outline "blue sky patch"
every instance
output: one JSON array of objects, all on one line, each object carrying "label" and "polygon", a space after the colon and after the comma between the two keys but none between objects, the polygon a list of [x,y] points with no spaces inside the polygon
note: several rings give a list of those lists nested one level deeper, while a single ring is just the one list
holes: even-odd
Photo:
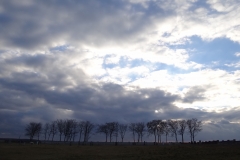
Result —
[{"label": "blue sky patch", "polygon": [[186,49],[190,55],[188,61],[192,61],[209,67],[225,69],[229,69],[230,68],[225,66],[225,64],[232,62],[236,62],[240,59],[234,55],[236,52],[240,52],[240,47],[239,43],[234,42],[226,38],[218,38],[211,41],[203,41],[200,37],[196,36],[189,37],[191,42],[187,42],[186,44],[182,45],[170,46],[172,45],[168,46],[173,49]]}]

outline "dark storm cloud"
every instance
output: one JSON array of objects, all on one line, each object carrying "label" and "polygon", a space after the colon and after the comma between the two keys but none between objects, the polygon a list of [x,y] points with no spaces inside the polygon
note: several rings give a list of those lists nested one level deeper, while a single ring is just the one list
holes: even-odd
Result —
[{"label": "dark storm cloud", "polygon": [[[75,88],[59,91],[68,83],[56,83],[56,90],[50,90],[45,86],[50,86],[54,84],[54,81],[62,81],[58,77],[50,81],[46,81],[43,79],[38,79],[32,78],[33,74],[23,74],[24,79],[14,75],[14,79],[0,79],[1,88],[0,97],[3,103],[1,103],[1,130],[2,134],[16,136],[19,134],[24,134],[22,129],[29,121],[39,121],[44,123],[61,118],[74,118],[80,120],[89,120],[95,123],[102,123],[112,121],[118,121],[122,123],[137,122],[143,121],[146,122],[155,119],[184,119],[197,118],[204,121],[212,121],[209,123],[204,124],[204,129],[203,133],[206,135],[212,135],[212,131],[216,129],[230,135],[230,139],[237,136],[233,132],[238,130],[237,124],[227,123],[229,121],[239,120],[238,116],[240,112],[238,108],[220,113],[208,112],[197,109],[181,109],[172,104],[176,101],[182,101],[179,96],[170,94],[158,89],[144,89],[136,88],[133,90],[128,90],[122,86],[113,83],[91,84],[82,82]],[[205,137],[200,134],[199,139],[209,139]],[[16,128],[14,127],[17,122],[20,123]],[[158,113],[153,112],[156,110],[162,110]],[[224,139],[224,134],[218,138]],[[25,79],[32,79],[31,81],[25,81]],[[64,79],[64,76],[60,77]]]},{"label": "dark storm cloud", "polygon": [[223,109],[222,112],[219,113],[215,112],[208,113],[206,117],[205,115],[205,119],[208,120],[213,120],[223,123],[225,122],[227,124],[228,121],[233,122],[238,122],[240,118],[239,116],[240,112],[240,107],[235,107],[231,109]]},{"label": "dark storm cloud", "polygon": [[41,54],[38,54],[34,55],[25,55],[14,57],[10,59],[8,59],[4,62],[10,65],[14,65],[23,66],[23,65],[35,68],[46,66],[49,66],[52,61],[54,61],[53,57],[48,56]]},{"label": "dark storm cloud", "polygon": [[191,87],[185,95],[184,99],[183,97],[183,102],[186,103],[193,103],[195,101],[201,101],[205,99],[206,99],[208,98],[204,96],[204,92],[207,91],[208,88],[209,90],[210,86],[193,86],[195,87]]},{"label": "dark storm cloud", "polygon": [[0,14],[0,21],[1,25],[0,27],[1,41],[6,45],[14,47],[27,48],[25,49],[35,48],[35,49],[51,45],[55,42],[64,41],[68,43],[72,42],[73,43],[93,45],[100,45],[106,43],[113,44],[122,43],[129,40],[132,41],[139,40],[137,35],[144,31],[148,26],[152,24],[153,17],[158,17],[158,19],[165,18],[169,15],[164,13],[162,9],[158,8],[154,2],[148,2],[151,7],[145,8],[138,4],[126,3],[126,1],[115,1],[111,0],[105,1],[97,1],[93,0],[83,1],[57,1],[53,0],[49,1],[30,1],[30,0],[23,3],[12,1],[2,1],[1,4],[3,10]]},{"label": "dark storm cloud", "polygon": [[[78,85],[74,88],[62,90],[65,87],[69,85],[69,83],[66,78],[70,73],[59,69],[55,69],[48,72],[44,72],[46,76],[42,76],[41,73],[28,72],[24,71],[20,72],[12,72],[10,77],[0,77],[0,84],[1,90],[0,95],[1,103],[0,107],[1,113],[6,116],[1,117],[2,122],[1,127],[2,134],[5,134],[6,129],[6,135],[17,135],[14,125],[18,122],[20,122],[19,126],[24,127],[25,124],[31,121],[36,121],[45,122],[55,120],[58,118],[72,118],[84,120],[90,120],[96,123],[111,121],[117,121],[125,123],[139,121],[148,121],[154,117],[154,111],[160,108],[164,110],[173,110],[177,108],[172,103],[179,97],[157,89],[144,89],[126,90],[123,86],[111,83],[104,83],[100,84],[90,83],[84,83],[85,78],[84,75],[81,76],[82,80],[78,81]],[[19,58],[19,61],[12,59],[11,64],[16,61],[17,65],[23,62],[24,66],[30,66],[34,68],[39,65],[27,63],[29,56],[24,56]],[[14,117],[11,121],[7,121],[10,116]],[[18,132],[22,134],[23,130],[19,128]],[[53,76],[59,74],[62,76]],[[54,89],[50,88],[55,85]],[[44,57],[42,61],[46,61]],[[41,61],[41,64],[46,63]]]},{"label": "dark storm cloud", "polygon": [[[27,81],[24,79],[34,79],[32,74],[24,74],[20,76],[14,75],[15,80],[11,79],[0,79],[0,83],[3,89],[7,89],[11,92],[11,96],[5,99],[5,104],[8,104],[6,108],[14,108],[14,103],[22,103],[22,108],[24,105],[28,106],[36,100],[38,99],[42,99],[49,105],[58,108],[73,110],[77,112],[82,112],[83,114],[88,110],[95,113],[100,113],[104,110],[109,113],[103,112],[104,114],[94,115],[96,116],[105,117],[105,114],[111,115],[112,114],[118,114],[122,117],[125,112],[130,115],[126,117],[131,117],[139,112],[139,113],[143,113],[147,112],[154,113],[154,109],[155,110],[160,108],[170,110],[175,108],[172,104],[178,97],[178,96],[165,93],[164,91],[152,89],[139,89],[135,91],[129,91],[125,89],[121,86],[116,84],[104,84],[100,85],[94,84],[90,87],[84,84],[75,88],[64,91],[63,92],[59,91],[63,86],[56,86],[56,90],[50,90],[45,86],[49,86],[54,85],[54,79],[51,81],[53,84],[44,84],[44,80],[31,81]],[[17,105],[15,110],[18,110],[19,105]],[[1,107],[5,109],[4,105]],[[147,94],[148,98],[145,97]],[[15,100],[11,103],[14,98]]]},{"label": "dark storm cloud", "polygon": [[[20,111],[24,114],[23,110],[33,111],[42,107],[52,107],[54,110],[48,112],[55,113],[54,109],[62,109],[72,110],[75,117],[79,119],[86,119],[90,118],[101,119],[101,121],[109,120],[115,118],[123,120],[121,121],[138,120],[146,120],[153,115],[155,110],[160,108],[166,110],[172,110],[177,107],[171,104],[180,97],[176,95],[172,95],[161,90],[155,89],[142,89],[128,90],[123,86],[111,83],[90,83],[87,76],[80,70],[75,71],[68,67],[61,64],[65,63],[57,55],[54,59],[49,55],[42,54],[30,55],[23,55],[2,59],[1,64],[5,69],[0,71],[0,75],[7,75],[0,77],[0,85],[1,89],[0,96],[2,102],[0,106],[3,109],[7,109],[15,111]],[[73,85],[69,77],[74,79],[76,84]]]}]

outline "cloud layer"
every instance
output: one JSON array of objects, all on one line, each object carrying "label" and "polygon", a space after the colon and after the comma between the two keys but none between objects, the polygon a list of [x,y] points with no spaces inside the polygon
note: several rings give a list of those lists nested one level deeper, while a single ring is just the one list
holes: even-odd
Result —
[{"label": "cloud layer", "polygon": [[124,123],[143,121],[149,121],[153,119],[186,119],[195,117],[204,122],[204,128],[203,133],[199,135],[199,139],[208,140],[213,139],[216,132],[222,132],[218,139],[238,139],[239,125],[239,98],[238,93],[240,76],[239,71],[240,35],[239,8],[240,4],[237,0],[229,1],[216,0],[203,2],[198,0],[174,0],[170,1],[156,0],[120,0],[98,1],[94,0],[82,1],[57,1],[53,0],[39,2],[32,0],[24,0],[20,2],[16,0],[0,2],[0,103],[0,137],[18,136],[23,133],[24,125],[31,121],[40,121],[44,123],[60,118],[74,118],[80,120],[90,120],[97,124],[109,121],[118,121]]}]

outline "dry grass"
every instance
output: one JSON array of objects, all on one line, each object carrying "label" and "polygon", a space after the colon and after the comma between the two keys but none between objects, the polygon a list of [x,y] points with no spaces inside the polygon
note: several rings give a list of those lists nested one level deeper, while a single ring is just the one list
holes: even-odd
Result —
[{"label": "dry grass", "polygon": [[148,160],[161,159],[167,160],[170,159],[184,159],[188,160],[193,159],[204,159],[202,160],[211,159],[213,160],[218,159],[224,159],[222,160],[231,159],[240,159],[240,145],[184,145],[162,146],[80,146],[58,145],[43,145],[45,144],[38,145],[34,145],[4,144],[0,144],[0,160],[64,160],[75,160],[90,159],[97,160],[101,159],[108,160],[106,159],[113,160],[129,159],[131,160],[150,159]]}]

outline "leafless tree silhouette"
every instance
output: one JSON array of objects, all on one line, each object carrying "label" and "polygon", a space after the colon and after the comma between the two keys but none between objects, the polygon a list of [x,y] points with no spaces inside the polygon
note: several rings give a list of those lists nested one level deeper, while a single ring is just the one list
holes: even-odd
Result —
[{"label": "leafless tree silhouette", "polygon": [[191,142],[194,142],[195,140],[195,138],[200,131],[202,131],[202,121],[198,121],[196,118],[192,118],[192,119],[187,120],[187,124],[188,132],[190,136],[191,140]]},{"label": "leafless tree silhouette", "polygon": [[129,130],[132,134],[132,136],[135,143],[135,141],[136,127],[136,123],[130,123],[128,127],[129,127]]},{"label": "leafless tree silhouette", "polygon": [[93,135],[93,130],[95,126],[94,124],[89,121],[84,121],[83,124],[84,128],[83,126],[84,129],[83,132],[84,137],[82,138],[84,138],[84,142],[88,142],[88,141],[91,137],[92,133]]},{"label": "leafless tree silhouette", "polygon": [[164,122],[165,121],[159,120],[158,121],[157,131],[158,143],[160,142],[161,143],[162,142],[161,137],[162,134],[164,134],[164,130],[166,125],[168,124]]},{"label": "leafless tree silhouette", "polygon": [[156,120],[153,120],[149,122],[148,121],[147,126],[149,135],[152,135],[150,134],[154,135],[155,141],[156,144],[156,139],[158,127],[158,122],[160,121]]},{"label": "leafless tree silhouette", "polygon": [[182,139],[182,143],[184,143],[184,136],[185,130],[187,126],[187,124],[186,120],[179,120],[179,127],[178,134],[181,135]]},{"label": "leafless tree silhouette", "polygon": [[64,120],[64,127],[63,131],[64,139],[65,142],[70,141],[71,141],[71,140],[73,137],[75,133],[74,133],[76,125],[76,120],[72,119],[66,119],[68,120]]},{"label": "leafless tree silhouette", "polygon": [[178,133],[177,135],[178,131],[178,121],[176,120],[168,120],[168,124],[171,132],[174,137],[175,135],[175,139],[177,143],[178,141],[177,137]]},{"label": "leafless tree silhouette", "polygon": [[123,143],[123,141],[124,137],[127,130],[128,126],[127,124],[119,124],[119,132]]},{"label": "leafless tree silhouette", "polygon": [[[194,142],[196,137],[198,133],[202,131],[202,121],[199,121],[195,118],[185,120],[153,120],[146,123],[142,122],[125,124],[120,124],[117,122],[107,122],[103,124],[97,126],[96,133],[104,133],[107,143],[109,136],[109,141],[112,142],[114,136],[116,139],[116,143],[118,140],[118,136],[120,135],[122,143],[124,138],[127,131],[131,133],[134,142],[142,142],[144,137],[145,133],[148,133],[148,136],[153,135],[154,137],[154,142],[162,143],[162,135],[166,135],[166,142],[167,144],[168,135],[171,134],[175,139],[178,143],[178,135],[181,135],[182,143],[184,142],[184,135],[186,131],[189,134],[192,142]],[[88,142],[92,135],[94,135],[94,131],[95,125],[89,121],[81,121],[77,122],[76,120],[72,119],[67,119],[63,120],[59,119],[50,123],[46,123],[42,129],[42,123],[38,123],[32,122],[25,126],[25,135],[29,137],[31,141],[35,136],[39,139],[41,134],[43,134],[45,141],[51,138],[52,142],[58,133],[61,142],[63,137],[64,142],[74,142],[76,137],[79,136],[78,143],[79,145],[82,139],[83,143]]]},{"label": "leafless tree silhouette", "polygon": [[110,123],[106,123],[109,131],[109,133],[110,143],[112,140],[113,134],[115,133],[116,129],[116,123],[118,122],[108,122]]},{"label": "leafless tree silhouette", "polygon": [[106,137],[105,141],[106,143],[109,135],[109,130],[107,124],[100,124],[102,125],[98,125],[97,132],[97,133],[101,133],[105,134],[105,139]]},{"label": "leafless tree silhouette", "polygon": [[33,138],[33,137],[38,136],[38,139],[42,129],[42,125],[41,123],[31,122],[25,127],[25,134],[27,137],[28,135],[31,141]]},{"label": "leafless tree silhouette", "polygon": [[164,124],[164,132],[166,139],[166,143],[168,142],[168,138],[167,140],[169,134],[171,131],[169,126],[167,122],[163,122]]},{"label": "leafless tree silhouette", "polygon": [[52,135],[52,142],[54,138],[54,137],[58,132],[57,121],[53,121],[50,125],[50,132]]},{"label": "leafless tree silhouette", "polygon": [[118,139],[119,127],[119,123],[117,122],[115,122],[115,128],[114,135],[116,139],[116,143]]},{"label": "leafless tree silhouette", "polygon": [[59,134],[60,142],[62,137],[62,136],[64,132],[64,124],[65,124],[63,120],[62,119],[58,119],[60,120],[57,120],[57,126]]},{"label": "leafless tree silhouette", "polygon": [[80,121],[78,124],[78,125],[79,139],[78,144],[80,144],[82,135],[84,130],[84,121]]},{"label": "leafless tree silhouette", "polygon": [[50,127],[49,123],[45,123],[44,127],[43,128],[43,132],[45,140],[47,140],[47,137],[50,131]]},{"label": "leafless tree silhouette", "polygon": [[142,138],[143,138],[145,131],[145,123],[143,122],[140,122],[136,123],[135,131],[136,131],[138,138],[138,142],[140,142],[141,141],[142,143]]}]

